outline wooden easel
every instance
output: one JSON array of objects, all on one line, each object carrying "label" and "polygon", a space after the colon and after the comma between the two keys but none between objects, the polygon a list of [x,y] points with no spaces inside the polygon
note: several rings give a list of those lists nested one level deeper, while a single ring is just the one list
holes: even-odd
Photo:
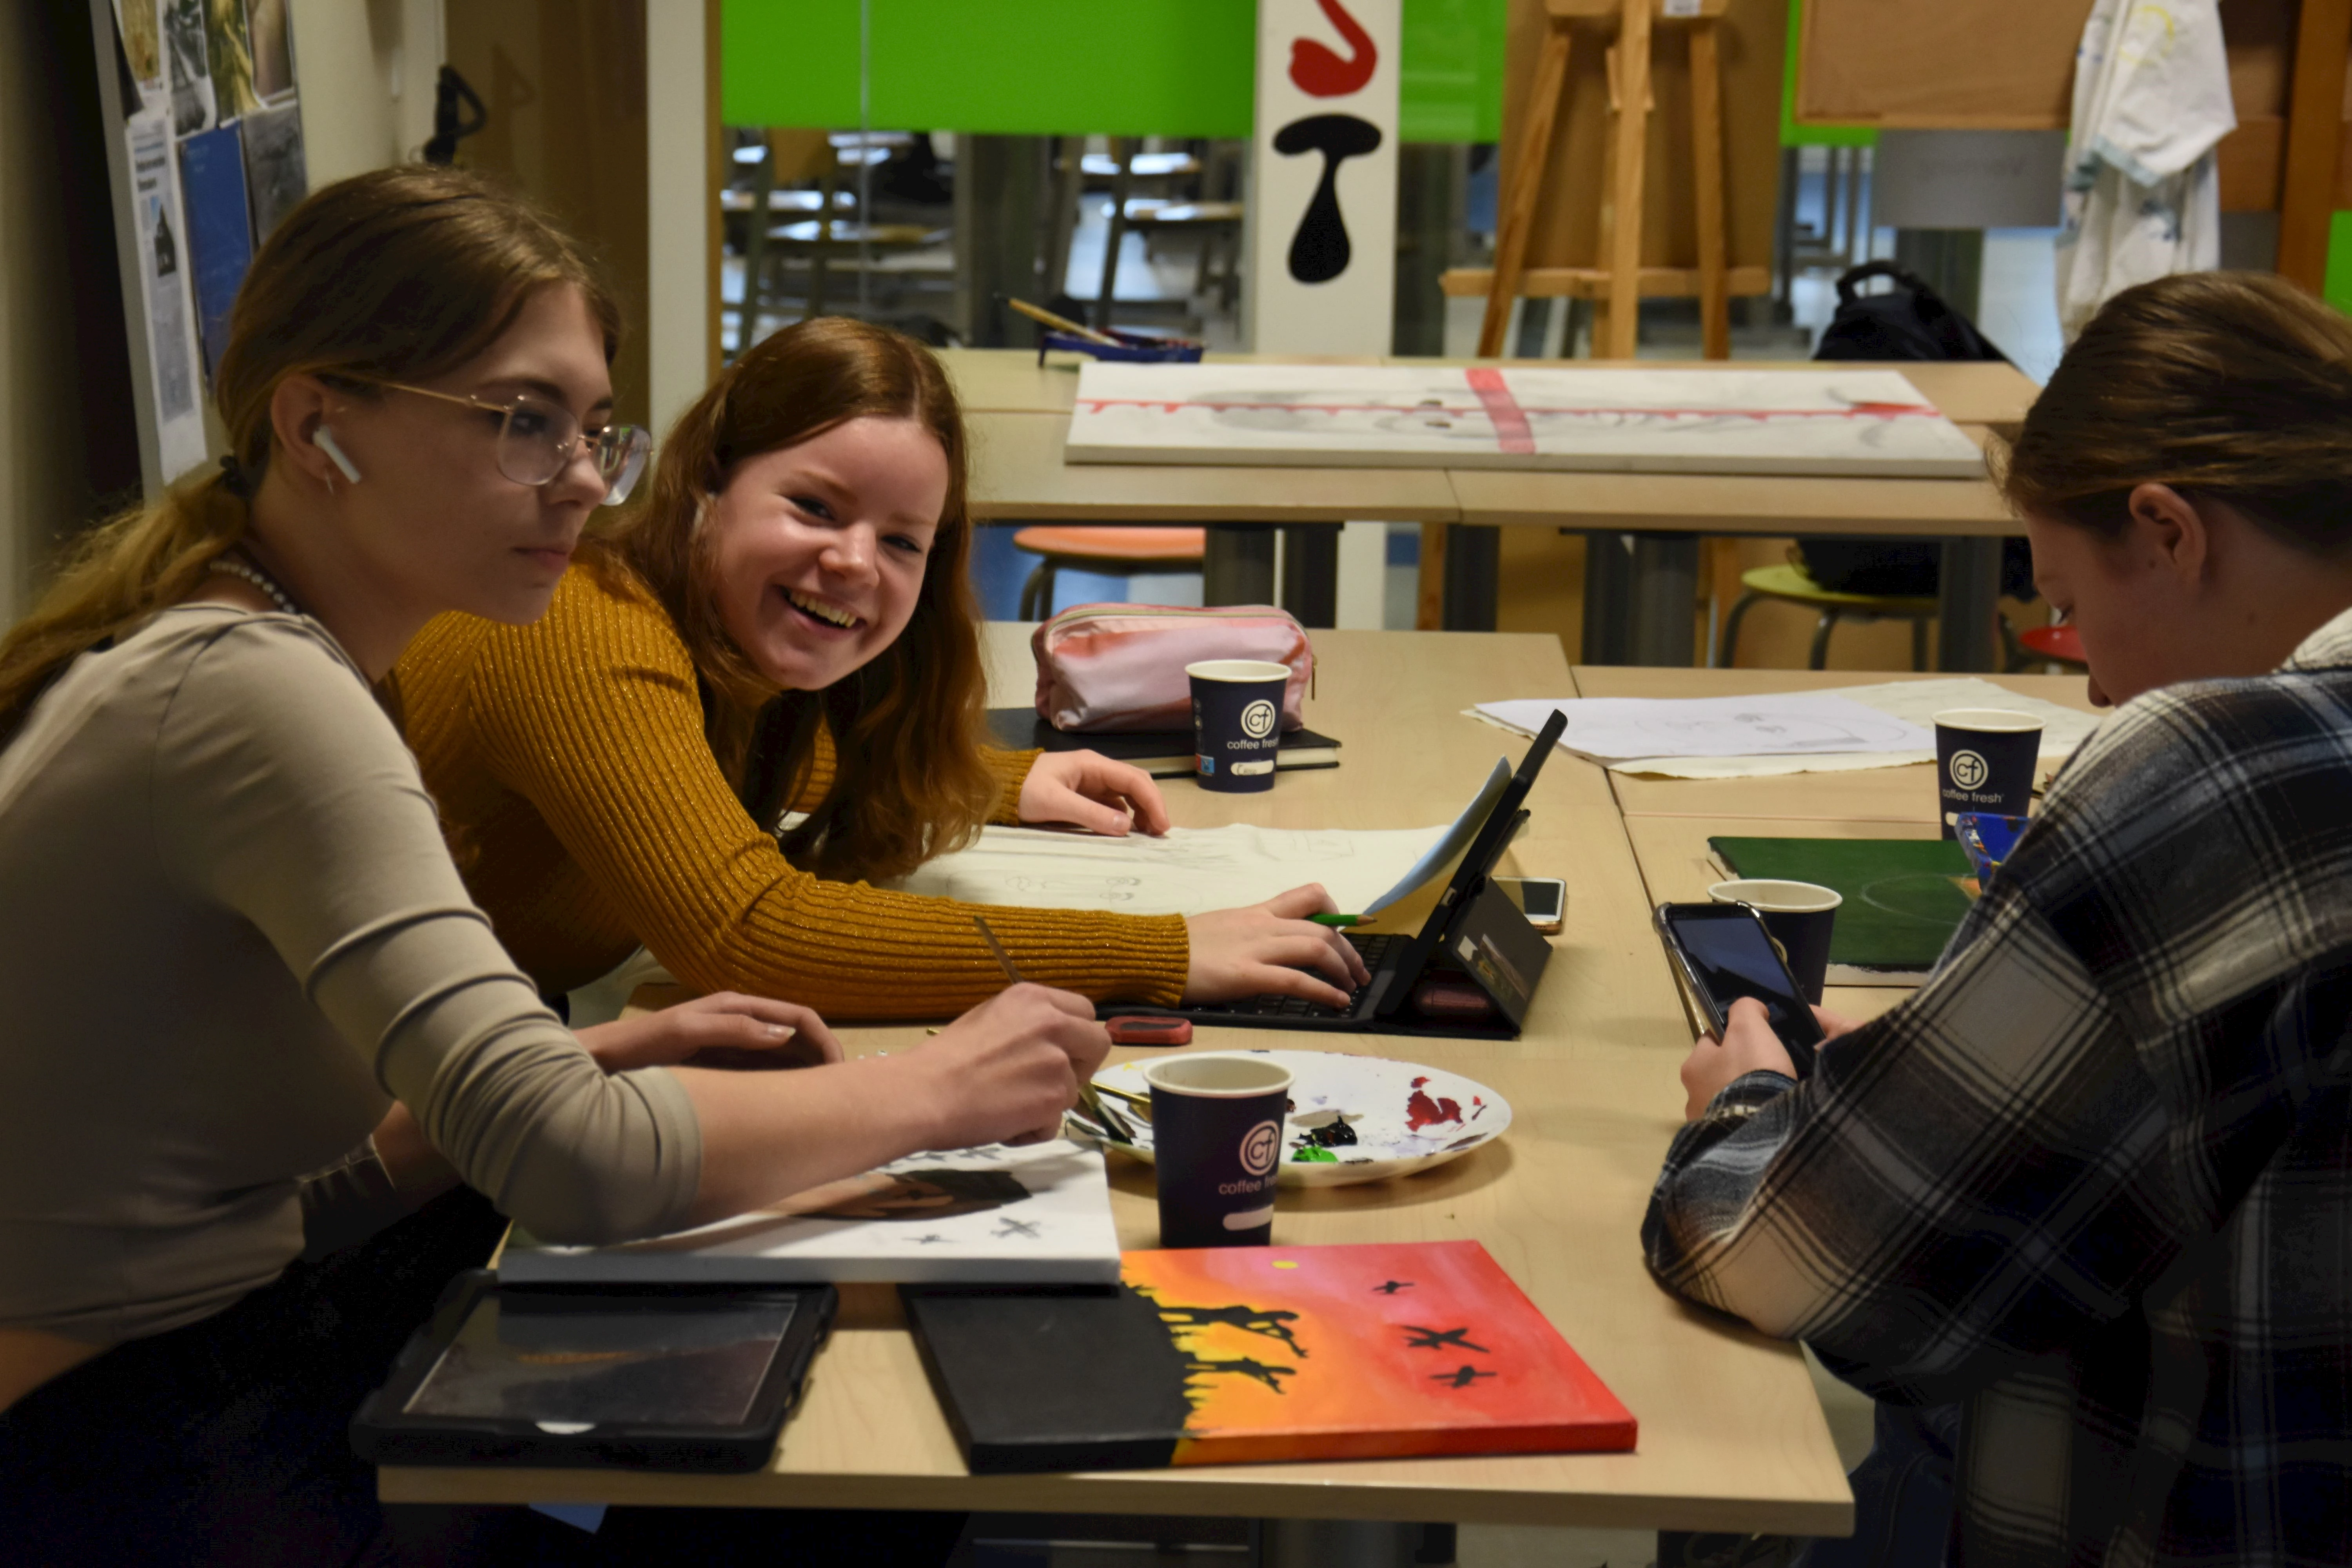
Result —
[{"label": "wooden easel", "polygon": [[[1728,358],[1728,300],[1733,286],[1727,258],[1724,179],[1723,98],[1717,29],[1728,0],[1546,0],[1547,29],[1504,202],[1478,350],[1480,356],[1500,355],[1514,300],[1523,295],[1596,299],[1593,357],[1627,360],[1634,355],[1639,300],[1643,296],[1699,298],[1705,357]],[[1614,24],[1617,37],[1607,48],[1610,111],[1598,267],[1528,269],[1526,263],[1537,209],[1544,189],[1555,125],[1566,93],[1572,33],[1580,26]],[[1648,116],[1655,107],[1650,84],[1654,27],[1686,31],[1689,44],[1697,265],[1694,268],[1643,267],[1641,262]],[[1741,279],[1742,292],[1759,291],[1755,279]]]}]

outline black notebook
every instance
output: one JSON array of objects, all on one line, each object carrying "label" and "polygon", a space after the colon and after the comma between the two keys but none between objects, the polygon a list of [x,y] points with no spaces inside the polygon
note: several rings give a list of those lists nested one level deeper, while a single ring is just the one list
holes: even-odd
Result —
[{"label": "black notebook", "polygon": [[[1060,731],[1029,708],[991,709],[988,716],[992,742],[1008,750],[1040,748],[1053,752],[1092,750],[1115,760],[1130,763],[1155,777],[1190,776],[1195,772],[1194,736],[1191,731],[1084,733]],[[1339,742],[1305,727],[1284,733],[1277,755],[1277,772],[1338,767]]]}]

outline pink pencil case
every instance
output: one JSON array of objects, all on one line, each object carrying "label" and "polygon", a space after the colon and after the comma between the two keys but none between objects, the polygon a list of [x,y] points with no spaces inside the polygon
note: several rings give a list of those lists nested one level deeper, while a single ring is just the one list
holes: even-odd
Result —
[{"label": "pink pencil case", "polygon": [[1299,728],[1315,658],[1306,631],[1288,612],[1269,605],[1234,605],[1200,608],[1120,604],[1094,604],[1070,607],[1040,626],[1032,639],[1037,667],[1036,711],[1059,731],[1087,732],[1190,731],[1193,723],[1186,665],[1208,659],[1242,658],[1282,663],[1290,668],[1281,717],[1284,731]]}]

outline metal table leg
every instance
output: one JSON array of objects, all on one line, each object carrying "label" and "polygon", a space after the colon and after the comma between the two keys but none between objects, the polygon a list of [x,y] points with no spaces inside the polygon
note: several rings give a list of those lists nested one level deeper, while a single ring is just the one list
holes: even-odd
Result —
[{"label": "metal table leg", "polygon": [[1998,629],[1999,583],[2003,541],[1997,537],[1983,538],[1948,538],[1943,544],[1939,584],[1937,668],[1945,673],[1997,672],[2001,660]]},{"label": "metal table leg", "polygon": [[1687,667],[1694,662],[1696,600],[1701,541],[1697,534],[1588,532],[1581,660],[1589,664]]},{"label": "metal table leg", "polygon": [[1203,603],[1207,605],[1265,604],[1274,602],[1276,530],[1275,525],[1220,523],[1206,529],[1203,564]]},{"label": "metal table leg", "polygon": [[1445,554],[1442,624],[1445,630],[1490,631],[1496,630],[1499,567],[1499,528],[1488,525],[1452,524],[1444,531]]},{"label": "metal table leg", "polygon": [[1307,627],[1335,627],[1338,610],[1339,547],[1340,524],[1299,524],[1282,527],[1282,605]]}]

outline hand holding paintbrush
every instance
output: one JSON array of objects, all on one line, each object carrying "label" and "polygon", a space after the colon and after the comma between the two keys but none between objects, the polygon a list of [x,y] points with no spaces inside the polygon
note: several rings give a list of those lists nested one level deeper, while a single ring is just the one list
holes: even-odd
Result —
[{"label": "hand holding paintbrush", "polygon": [[[1131,1144],[1136,1141],[1131,1128],[1102,1103],[1090,1082],[1092,1073],[1091,1069],[1078,1077],[1077,1099],[1097,1125],[1119,1141]],[[972,918],[980,937],[1012,986],[1025,984],[1016,965],[982,917],[975,914]]]}]

